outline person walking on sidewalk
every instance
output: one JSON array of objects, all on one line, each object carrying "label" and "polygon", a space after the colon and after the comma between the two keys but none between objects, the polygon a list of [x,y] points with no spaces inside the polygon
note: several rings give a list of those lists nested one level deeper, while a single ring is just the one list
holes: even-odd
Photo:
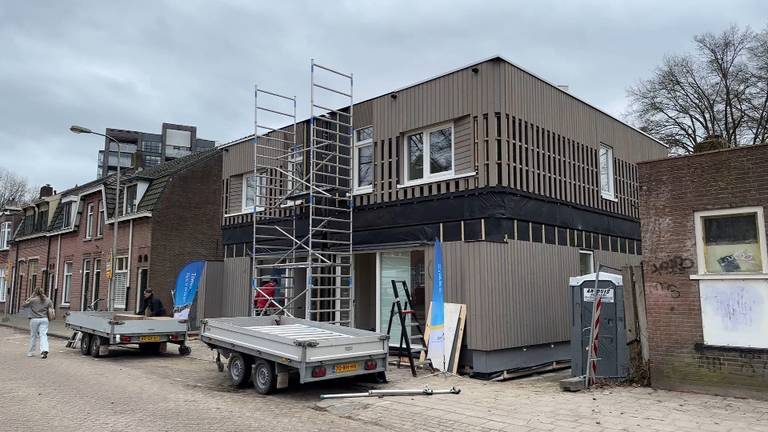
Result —
[{"label": "person walking on sidewalk", "polygon": [[39,343],[41,358],[47,358],[49,348],[47,335],[49,324],[49,309],[53,309],[53,304],[50,299],[46,296],[41,288],[36,288],[34,292],[34,296],[28,299],[24,302],[23,307],[29,310],[30,331],[30,337],[29,350],[27,356],[30,357],[34,356],[36,342],[39,336],[40,341]]}]

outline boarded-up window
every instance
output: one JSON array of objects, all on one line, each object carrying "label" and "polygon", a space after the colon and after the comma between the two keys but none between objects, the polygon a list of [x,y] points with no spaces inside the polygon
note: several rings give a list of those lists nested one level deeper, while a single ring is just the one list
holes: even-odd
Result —
[{"label": "boarded-up window", "polygon": [[761,273],[765,272],[764,259],[765,237],[763,233],[763,226],[762,207],[750,209],[700,212],[696,214],[696,220],[698,240],[697,244],[700,261],[699,270],[704,273]]}]

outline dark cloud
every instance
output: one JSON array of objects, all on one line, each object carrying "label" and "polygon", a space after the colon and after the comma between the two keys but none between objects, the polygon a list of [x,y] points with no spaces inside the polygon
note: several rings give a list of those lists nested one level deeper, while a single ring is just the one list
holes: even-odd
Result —
[{"label": "dark cloud", "polygon": [[622,2],[510,1],[271,1],[114,1],[6,1],[0,9],[0,165],[27,176],[34,184],[51,183],[59,190],[95,177],[97,151],[103,142],[97,137],[70,134],[67,127],[75,122],[98,130],[111,127],[159,132],[162,121],[197,125],[199,136],[223,142],[246,135],[252,130],[253,83],[299,97],[299,114],[307,114],[309,58],[355,73],[357,99],[367,98],[497,53],[551,81],[570,85],[572,92],[619,116],[626,108],[625,89],[649,73],[666,54],[688,50],[694,33],[718,31],[733,23],[763,29],[768,15],[768,3],[761,1]]}]

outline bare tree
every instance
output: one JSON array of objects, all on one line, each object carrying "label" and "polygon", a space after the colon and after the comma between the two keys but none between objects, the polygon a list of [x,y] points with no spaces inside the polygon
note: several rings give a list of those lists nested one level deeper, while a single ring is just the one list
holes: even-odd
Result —
[{"label": "bare tree", "polygon": [[31,187],[26,179],[6,169],[0,167],[0,209],[10,205],[21,205],[29,202],[35,197],[35,189]]},{"label": "bare tree", "polygon": [[673,151],[684,153],[692,152],[694,146],[706,137],[717,135],[731,147],[765,142],[768,132],[768,28],[758,34],[748,28],[733,26],[719,34],[706,33],[694,37],[694,52],[690,54],[667,56],[649,79],[643,80],[628,90],[631,101],[630,114],[643,130],[669,144]]}]

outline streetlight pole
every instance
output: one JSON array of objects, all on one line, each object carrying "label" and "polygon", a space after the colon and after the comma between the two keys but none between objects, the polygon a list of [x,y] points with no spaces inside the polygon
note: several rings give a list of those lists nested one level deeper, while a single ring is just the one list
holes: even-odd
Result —
[{"label": "streetlight pole", "polygon": [[[102,136],[113,142],[117,145],[118,155],[117,163],[116,184],[113,229],[113,242],[111,256],[111,263],[108,302],[108,310],[113,313],[114,309],[115,275],[117,257],[118,227],[120,196],[121,166],[121,151],[120,142],[114,138],[108,135],[96,132],[84,127],[74,125],[69,128],[71,132],[81,134],[92,134]],[[109,150],[104,156],[108,167]],[[103,208],[107,209],[106,204]]]}]

